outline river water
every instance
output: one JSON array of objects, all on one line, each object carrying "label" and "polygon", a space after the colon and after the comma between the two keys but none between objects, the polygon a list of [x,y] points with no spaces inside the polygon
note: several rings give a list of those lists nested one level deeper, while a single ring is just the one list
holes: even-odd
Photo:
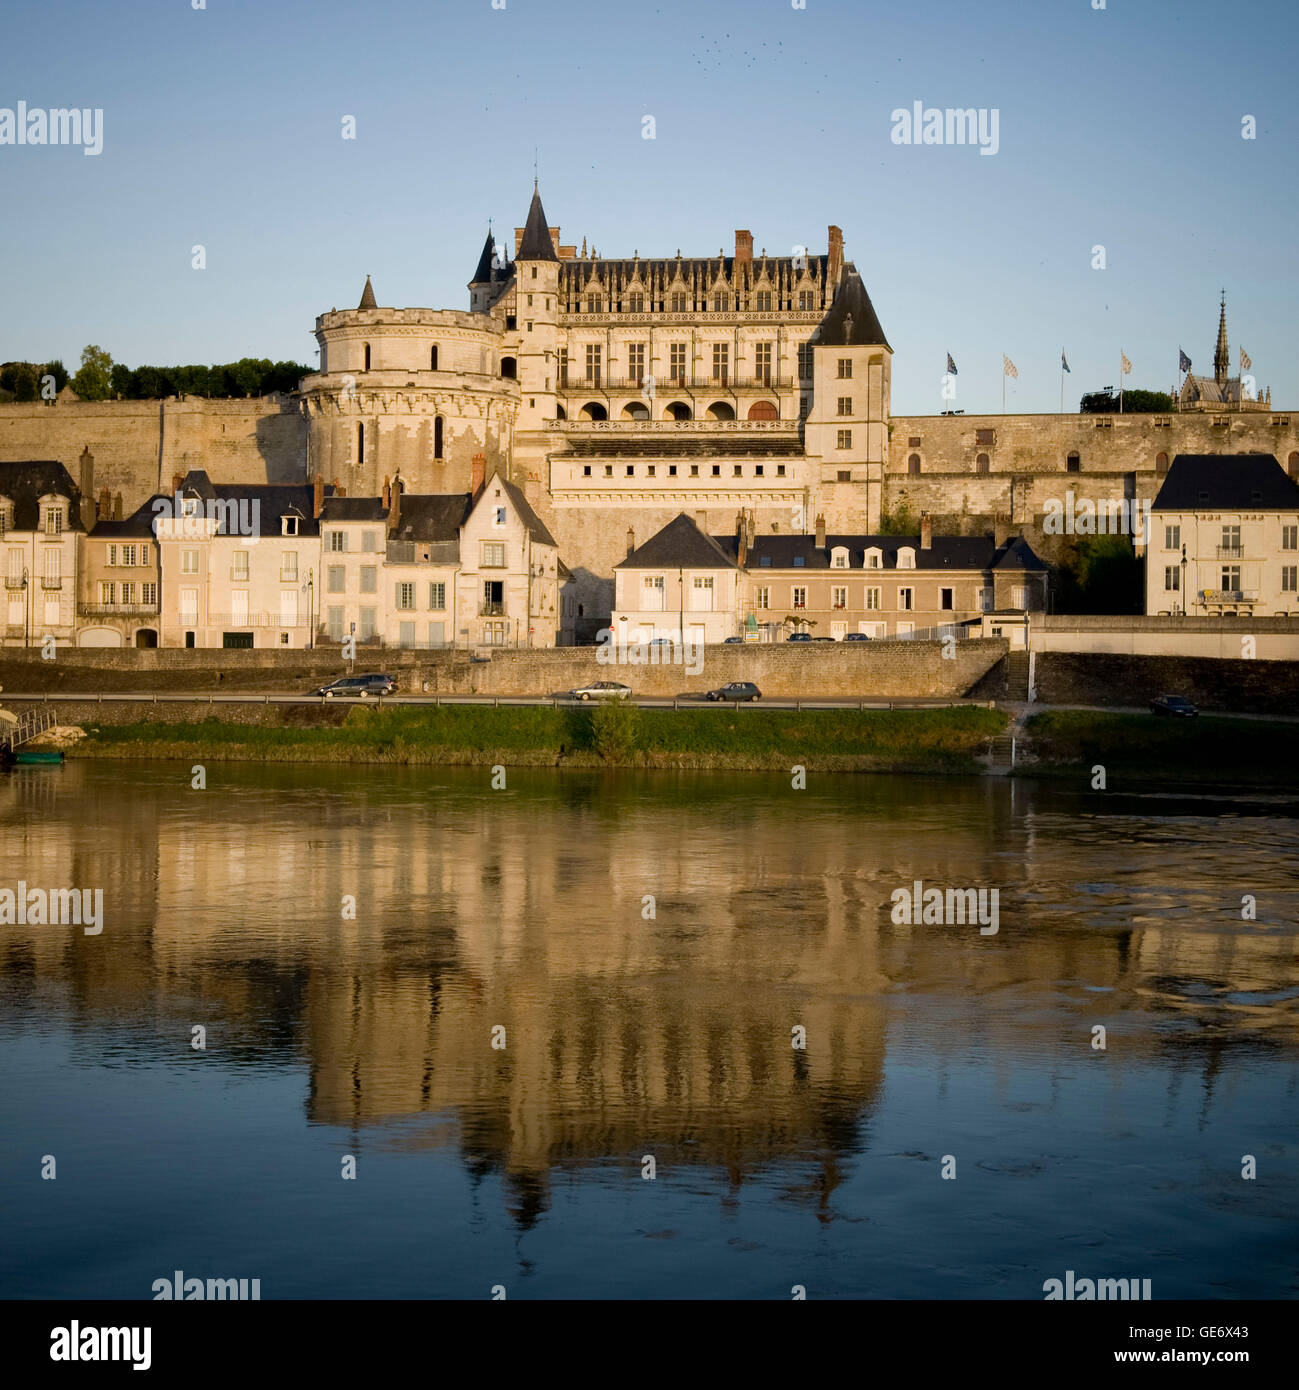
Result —
[{"label": "river water", "polygon": [[[783,775],[512,772],[497,790],[487,769],[210,766],[199,790],[187,765],[157,762],[22,769],[0,777],[0,888],[102,888],[103,927],[0,924],[0,1296],[149,1298],[159,1278],[258,1278],[262,1298],[473,1297],[792,1297],[1041,1298],[1048,1278],[1150,1278],[1154,1298],[1296,1296],[1299,1229],[1299,819],[1287,798],[1123,797],[994,779],[815,776],[799,791]],[[895,923],[891,894],[914,884],[998,890],[998,926]]]}]

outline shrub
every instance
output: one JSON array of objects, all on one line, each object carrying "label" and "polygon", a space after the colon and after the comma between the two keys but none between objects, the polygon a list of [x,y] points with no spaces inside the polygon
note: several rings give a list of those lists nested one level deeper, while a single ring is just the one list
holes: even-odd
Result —
[{"label": "shrub", "polygon": [[622,700],[607,699],[599,701],[591,715],[592,738],[595,749],[607,760],[625,760],[638,748],[641,731],[640,708]]}]

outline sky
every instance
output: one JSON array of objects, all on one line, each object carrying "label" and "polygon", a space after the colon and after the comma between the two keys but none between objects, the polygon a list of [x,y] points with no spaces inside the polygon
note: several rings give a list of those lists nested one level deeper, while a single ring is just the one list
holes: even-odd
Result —
[{"label": "sky", "polygon": [[[666,0],[659,4],[609,0],[117,0],[54,0],[7,10],[0,56],[0,140],[5,109],[78,107],[102,110],[102,150],[0,143],[0,361],[62,359],[72,370],[91,341],[129,365],[230,361],[247,355],[316,365],[315,316],[355,304],[370,273],[380,305],[463,308],[489,220],[508,243],[526,215],[536,161],[548,221],[607,256],[731,255],[737,227],[752,230],[756,252],[825,251],[828,224],[839,224],[893,349],[893,411],[936,413],[947,352],[957,364],[955,409],[1000,411],[1003,353],[1019,367],[1005,394],[1008,411],[1059,410],[1061,348],[1067,352],[1066,410],[1086,391],[1118,385],[1120,351],[1134,363],[1127,387],[1171,388],[1180,348],[1211,374],[1220,290],[1226,289],[1233,374],[1242,344],[1277,406],[1299,406],[1298,104],[1299,4],[1269,0],[1238,8],[1202,0],[805,0]],[[998,147],[895,143],[893,111],[923,107],[996,111]]]}]

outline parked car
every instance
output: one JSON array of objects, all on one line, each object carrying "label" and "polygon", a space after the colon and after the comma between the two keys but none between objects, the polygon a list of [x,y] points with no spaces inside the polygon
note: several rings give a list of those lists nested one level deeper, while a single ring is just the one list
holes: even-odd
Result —
[{"label": "parked car", "polygon": [[341,678],[330,684],[310,692],[315,696],[328,699],[338,697],[360,698],[389,695],[397,690],[397,682],[392,676],[383,674],[370,674]]},{"label": "parked car", "polygon": [[786,638],[786,642],[810,642],[813,640],[810,633],[802,632],[795,632]]},{"label": "parked car", "polygon": [[746,640],[742,637],[738,636],[731,636],[724,639],[724,644],[743,644]]},{"label": "parked car", "polygon": [[817,642],[832,642],[836,639],[832,637],[824,635],[818,635],[811,638],[812,641]]},{"label": "parked car", "polygon": [[1181,696],[1169,694],[1161,694],[1150,702],[1150,709],[1153,714],[1174,717],[1193,717],[1198,716],[1198,708],[1188,699]]},{"label": "parked car", "polygon": [[648,648],[673,648],[676,644],[675,639],[664,637],[659,637],[651,640],[648,644]]},{"label": "parked car", "polygon": [[872,640],[868,634],[858,632],[856,633],[847,633],[843,639],[846,642],[863,642]]},{"label": "parked car", "polygon": [[755,701],[762,697],[758,687],[753,682],[731,682],[706,693],[706,698],[711,701],[729,700],[734,701]]},{"label": "parked car", "polygon": [[588,701],[592,699],[625,699],[631,695],[630,687],[621,683],[609,681],[596,681],[572,691],[576,698],[582,701]]}]

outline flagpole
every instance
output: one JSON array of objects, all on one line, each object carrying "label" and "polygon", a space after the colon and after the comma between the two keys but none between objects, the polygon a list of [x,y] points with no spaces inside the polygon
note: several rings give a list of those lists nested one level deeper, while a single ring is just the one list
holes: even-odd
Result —
[{"label": "flagpole", "polygon": [[1060,375],[1060,414],[1063,415],[1064,373],[1064,363],[1065,359],[1063,350],[1062,348]]},{"label": "flagpole", "polygon": [[1123,383],[1122,379],[1123,373],[1123,354],[1121,348],[1121,356],[1119,377],[1120,379],[1119,405],[1119,413],[1123,414]]}]

